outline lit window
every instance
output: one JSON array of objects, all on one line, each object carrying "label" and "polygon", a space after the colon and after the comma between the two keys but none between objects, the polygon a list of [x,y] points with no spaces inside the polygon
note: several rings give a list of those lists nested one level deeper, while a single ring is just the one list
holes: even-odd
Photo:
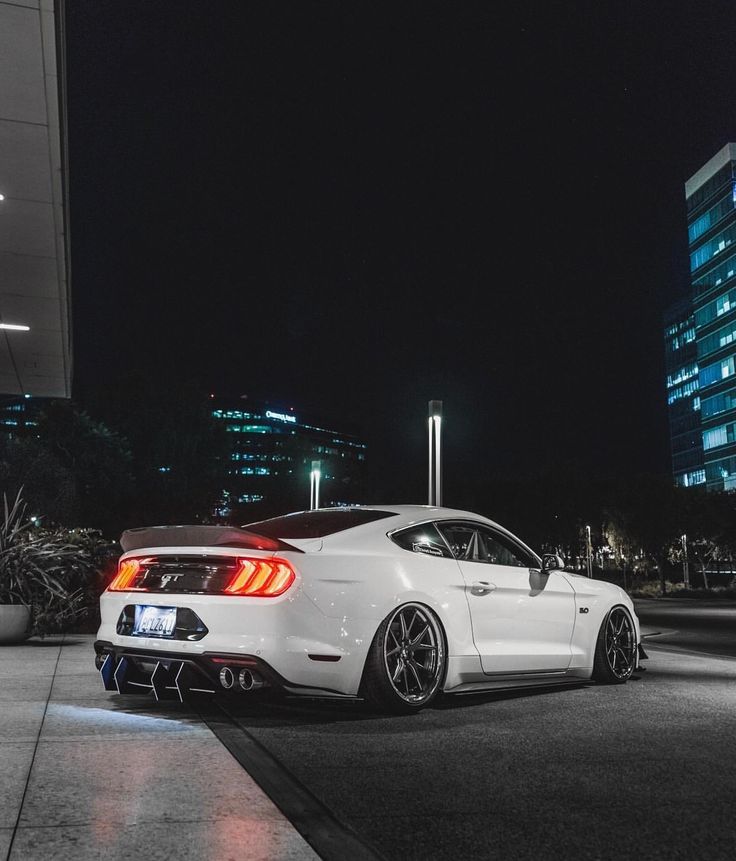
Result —
[{"label": "lit window", "polygon": [[731,356],[721,361],[714,363],[705,367],[700,371],[699,380],[700,389],[724,379],[728,378],[734,374],[736,370],[734,363],[734,356]]},{"label": "lit window", "polygon": [[718,427],[703,432],[703,447],[706,451],[720,446],[735,442],[736,440],[736,422]]},{"label": "lit window", "polygon": [[700,468],[699,470],[695,470],[678,477],[678,483],[686,487],[704,483],[706,481],[705,470]]},{"label": "lit window", "polygon": [[259,494],[242,494],[236,498],[239,503],[244,503],[246,504],[258,502],[263,500],[263,495]]},{"label": "lit window", "polygon": [[678,369],[675,373],[667,376],[667,387],[670,388],[692,378],[698,374],[698,367],[697,363],[692,363]]}]

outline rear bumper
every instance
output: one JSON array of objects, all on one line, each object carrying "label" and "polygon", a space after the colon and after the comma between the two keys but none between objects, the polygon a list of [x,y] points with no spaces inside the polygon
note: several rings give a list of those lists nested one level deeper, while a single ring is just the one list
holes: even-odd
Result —
[{"label": "rear bumper", "polygon": [[[256,661],[273,670],[277,677],[289,681],[289,690],[322,689],[353,697],[357,694],[368,649],[377,625],[371,621],[326,617],[297,587],[282,596],[272,599],[191,594],[121,593],[103,593],[100,600],[101,622],[96,638],[121,655],[125,652],[147,655],[161,663],[176,659],[186,661],[188,665],[211,673],[212,665],[209,656],[224,656]],[[141,604],[172,607],[195,614],[203,629],[196,637],[183,639],[132,635],[122,623],[131,606]]]},{"label": "rear bumper", "polygon": [[[98,640],[94,643],[96,667],[99,671],[105,689],[123,694],[151,695],[157,700],[185,700],[194,695],[214,695],[228,690],[221,682],[221,671],[228,667],[236,679],[241,670],[247,670],[266,686],[288,693],[317,696],[352,698],[335,689],[299,684],[284,677],[263,659],[254,655],[208,652],[198,653],[169,651],[165,652],[113,644],[105,640]],[[235,684],[234,691],[240,690]]]}]

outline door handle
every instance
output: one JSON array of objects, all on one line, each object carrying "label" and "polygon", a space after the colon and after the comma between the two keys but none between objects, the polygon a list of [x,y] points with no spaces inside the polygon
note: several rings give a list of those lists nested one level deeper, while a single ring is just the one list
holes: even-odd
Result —
[{"label": "door handle", "polygon": [[480,595],[489,593],[493,591],[497,588],[495,584],[487,581],[474,581],[471,586],[471,593]]}]

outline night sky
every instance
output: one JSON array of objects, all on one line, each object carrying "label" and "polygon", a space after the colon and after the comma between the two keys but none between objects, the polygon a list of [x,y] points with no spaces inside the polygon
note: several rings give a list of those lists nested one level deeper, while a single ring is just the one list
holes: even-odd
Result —
[{"label": "night sky", "polygon": [[483,482],[518,474],[530,477],[573,460],[592,474],[667,473],[669,457],[663,378],[662,311],[688,287],[683,183],[736,133],[736,17],[732,3],[604,2],[287,3],[67,0],[72,288],[76,395],[83,397],[134,369],[161,379],[197,377],[206,391],[254,397],[358,426],[369,445],[369,469],[395,477],[395,492],[424,501],[426,403],[431,397],[444,400],[448,487],[457,489],[468,469]]}]

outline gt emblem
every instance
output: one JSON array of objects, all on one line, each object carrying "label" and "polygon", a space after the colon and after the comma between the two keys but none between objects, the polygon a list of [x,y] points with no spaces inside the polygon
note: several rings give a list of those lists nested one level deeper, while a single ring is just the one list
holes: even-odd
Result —
[{"label": "gt emblem", "polygon": [[579,609],[579,613],[583,614],[587,614],[589,612],[589,608],[587,607],[580,607]]}]

